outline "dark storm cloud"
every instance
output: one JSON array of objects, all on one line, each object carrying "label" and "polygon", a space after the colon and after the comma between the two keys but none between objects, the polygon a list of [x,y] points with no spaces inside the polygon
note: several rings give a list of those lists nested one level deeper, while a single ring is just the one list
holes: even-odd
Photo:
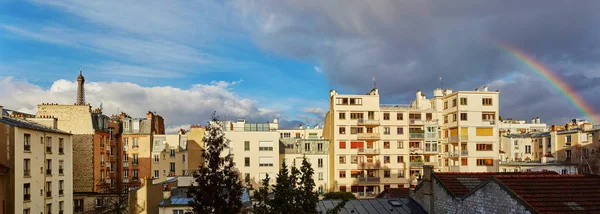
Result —
[{"label": "dark storm cloud", "polygon": [[[444,76],[444,87],[451,87],[457,90],[471,90],[494,81],[503,80],[503,84],[496,84],[501,91],[502,105],[502,115],[526,118],[542,115],[551,121],[581,115],[568,101],[526,67],[497,46],[497,41],[509,44],[520,49],[546,64],[591,103],[599,104],[595,94],[600,92],[596,79],[585,79],[591,70],[600,70],[596,64],[600,56],[600,30],[598,26],[600,1],[388,1],[334,1],[304,0],[300,1],[240,0],[235,5],[242,13],[256,43],[267,51],[302,60],[312,60],[321,65],[333,87],[363,94],[371,88],[371,77],[377,77],[377,85],[385,100],[399,97],[411,99],[415,90],[419,89],[429,92],[440,85],[437,77]],[[551,105],[565,108],[552,109]],[[518,78],[507,79],[511,75]]]}]

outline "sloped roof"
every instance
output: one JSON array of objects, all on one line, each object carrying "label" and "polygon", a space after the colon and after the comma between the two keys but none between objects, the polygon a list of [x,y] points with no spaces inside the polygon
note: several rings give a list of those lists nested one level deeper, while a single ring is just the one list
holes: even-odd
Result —
[{"label": "sloped roof", "polygon": [[71,134],[57,129],[50,128],[50,127],[39,124],[32,121],[22,120],[24,119],[15,118],[7,116],[3,116],[0,120],[1,123],[4,123],[10,126],[12,126],[29,129],[41,131],[46,132],[50,132],[62,134]]},{"label": "sloped roof", "polygon": [[509,188],[530,205],[541,213],[558,213],[573,212],[600,213],[600,176],[596,175],[568,175],[546,174],[540,175],[501,175],[495,176],[501,183]]},{"label": "sloped roof", "polygon": [[[378,199],[356,199],[348,201],[339,213],[342,214],[377,214],[400,213],[428,213],[416,202],[410,198],[403,198],[385,199],[382,198]],[[317,209],[319,213],[327,213],[327,211],[332,209],[340,203],[341,203],[341,200],[322,200],[317,203]]]},{"label": "sloped roof", "polygon": [[377,195],[376,198],[403,198],[410,197],[410,189],[408,188],[387,188]]}]

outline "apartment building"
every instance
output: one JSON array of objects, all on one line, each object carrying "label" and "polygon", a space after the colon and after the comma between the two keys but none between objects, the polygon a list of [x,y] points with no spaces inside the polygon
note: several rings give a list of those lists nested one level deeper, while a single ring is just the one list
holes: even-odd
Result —
[{"label": "apartment building", "polygon": [[152,148],[152,163],[151,167],[152,171],[152,177],[156,183],[164,181],[169,177],[186,175],[186,171],[188,170],[188,137],[184,130],[180,130],[178,134],[154,135],[154,138]]},{"label": "apartment building", "polygon": [[444,91],[443,102],[443,128],[442,132],[444,135],[444,156],[447,157],[448,162],[443,164],[448,166],[448,171],[459,172],[497,172],[499,161],[498,157],[499,151],[499,133],[497,124],[499,112],[499,91],[489,91],[485,85],[481,90],[477,89],[473,91],[461,91],[453,92],[448,89]]},{"label": "apartment building", "polygon": [[122,123],[122,168],[122,182],[128,186],[139,186],[142,178],[151,178],[153,175],[152,167],[153,157],[153,145],[155,135],[165,135],[164,125],[164,121],[162,117],[153,112],[147,112],[146,117],[144,118],[135,118],[123,113],[119,115],[120,122]]},{"label": "apartment building", "polygon": [[188,139],[187,147],[188,157],[187,163],[188,163],[187,169],[191,170],[200,168],[200,166],[204,164],[203,154],[205,146],[203,140],[205,134],[206,128],[201,125],[191,125],[189,130],[186,134]]},{"label": "apartment building", "polygon": [[3,213],[73,213],[73,135],[57,129],[57,119],[48,117],[40,118],[10,117],[0,105],[0,153],[5,155],[0,155],[0,199]]},{"label": "apartment building", "polygon": [[280,150],[278,126],[277,119],[274,119],[273,123],[247,123],[244,119],[240,119],[234,122],[230,121],[223,121],[221,124],[225,132],[225,136],[230,142],[230,149],[227,151],[223,151],[223,154],[233,153],[233,160],[242,177],[246,186],[261,187],[262,181],[267,175],[274,181],[281,165],[280,158]]},{"label": "apartment building", "polygon": [[[556,148],[556,145],[552,145],[552,136],[551,132],[532,132],[534,133],[515,134],[511,134],[503,136],[501,142],[499,172],[516,172],[539,171],[553,171],[562,174],[576,174],[579,173],[575,164],[555,160],[552,154],[552,148]],[[554,135],[556,140],[556,132]]]},{"label": "apartment building", "polygon": [[532,118],[531,122],[527,124],[527,121],[523,120],[517,120],[509,119],[503,120],[498,122],[498,128],[500,132],[500,136],[507,134],[516,134],[523,133],[538,132],[542,132],[547,131],[547,126],[545,123],[541,123],[540,117],[535,117],[537,118]]},{"label": "apartment building", "polygon": [[320,127],[317,123],[316,125],[312,127],[309,125],[305,126],[301,125],[296,129],[279,129],[278,131],[280,134],[280,138],[284,139],[288,138],[305,139],[323,139],[323,131],[322,126]]},{"label": "apartment building", "polygon": [[282,160],[289,166],[295,165],[297,168],[301,168],[304,157],[310,164],[314,171],[313,178],[315,182],[317,192],[321,194],[328,191],[330,186],[329,181],[329,141],[325,139],[311,139],[289,138],[282,138],[279,142],[280,144]]}]

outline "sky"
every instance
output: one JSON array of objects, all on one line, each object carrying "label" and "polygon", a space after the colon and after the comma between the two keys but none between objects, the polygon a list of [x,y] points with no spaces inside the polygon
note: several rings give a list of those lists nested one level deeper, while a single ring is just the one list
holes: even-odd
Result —
[{"label": "sky", "polygon": [[0,0],[0,104],[7,108],[34,113],[39,103],[75,103],[76,77],[81,67],[86,78],[86,100],[96,108],[102,104],[105,114],[113,114],[122,111],[136,117],[143,117],[147,111],[154,111],[163,116],[169,131],[192,124],[205,124],[214,110],[224,119],[245,119],[262,123],[278,117],[282,127],[321,124],[327,111],[329,90],[335,89],[341,93],[367,93],[372,87],[374,76],[383,103],[411,103],[416,90],[421,90],[430,96],[435,88],[442,87],[456,90],[471,90],[487,85],[491,90],[500,90],[500,117],[528,120],[536,116],[549,124],[563,124],[573,118],[583,119],[585,115],[552,85],[496,44],[501,43],[517,48],[546,66],[584,100],[596,112],[600,112],[600,30],[598,26],[600,2],[583,0],[576,3],[554,0],[515,1],[511,0],[495,1],[457,0],[448,1],[362,0],[294,0],[158,1],[52,1],[34,0],[20,1]]}]

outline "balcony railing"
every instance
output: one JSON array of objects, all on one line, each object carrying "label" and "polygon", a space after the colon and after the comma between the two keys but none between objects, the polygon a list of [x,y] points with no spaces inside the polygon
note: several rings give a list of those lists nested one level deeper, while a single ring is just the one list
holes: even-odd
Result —
[{"label": "balcony railing", "polygon": [[416,161],[414,162],[410,162],[410,167],[415,168],[415,167],[418,168],[422,168],[424,164],[424,162],[420,162]]},{"label": "balcony railing", "polygon": [[433,166],[437,168],[438,166],[438,162],[426,162],[422,165],[428,165]]},{"label": "balcony railing", "polygon": [[24,201],[30,201],[31,197],[31,195],[29,194],[25,194],[24,197]]},{"label": "balcony railing", "polygon": [[359,183],[379,183],[381,179],[379,178],[381,177],[359,177],[358,180]]},{"label": "balcony railing", "polygon": [[468,150],[462,150],[461,152],[461,156],[468,156]]},{"label": "balcony railing", "polygon": [[358,139],[379,139],[380,137],[379,133],[358,133],[357,136]]},{"label": "balcony railing", "polygon": [[128,162],[123,162],[123,167],[127,167],[125,168],[129,167],[129,166]]},{"label": "balcony railing", "polygon": [[484,120],[482,121],[483,125],[495,125],[495,120]]},{"label": "balcony railing", "polygon": [[28,145],[24,145],[24,151],[30,151],[30,147],[32,146]]},{"label": "balcony railing", "polygon": [[129,181],[128,177],[124,177],[123,180],[124,183],[128,183]]},{"label": "balcony railing", "polygon": [[412,125],[423,125],[423,121],[420,119],[409,119],[409,124]]},{"label": "balcony railing", "polygon": [[361,164],[360,162],[360,167],[363,168],[378,168],[382,165],[381,164],[380,162],[362,162]]},{"label": "balcony railing", "polygon": [[24,170],[24,176],[28,176],[27,177],[31,175],[30,172],[30,170]]},{"label": "balcony railing", "polygon": [[438,134],[436,133],[425,133],[425,138],[430,139],[438,139]]},{"label": "balcony railing", "polygon": [[358,150],[358,154],[379,154],[379,150],[377,149],[371,149],[359,148]]},{"label": "balcony railing", "polygon": [[448,138],[448,142],[458,142],[459,139],[458,136],[451,136]]},{"label": "balcony railing", "polygon": [[424,137],[424,133],[410,133],[409,136],[410,138],[417,139],[423,139]]},{"label": "balcony railing", "polygon": [[138,161],[135,161],[133,162],[132,163],[133,166],[138,166],[139,162],[138,164]]},{"label": "balcony railing", "polygon": [[458,157],[459,156],[458,152],[449,152],[448,151],[447,156],[452,157]]},{"label": "balcony railing", "polygon": [[358,125],[379,125],[380,123],[380,121],[379,120],[371,119],[364,119],[360,118],[359,120],[358,118]]}]

